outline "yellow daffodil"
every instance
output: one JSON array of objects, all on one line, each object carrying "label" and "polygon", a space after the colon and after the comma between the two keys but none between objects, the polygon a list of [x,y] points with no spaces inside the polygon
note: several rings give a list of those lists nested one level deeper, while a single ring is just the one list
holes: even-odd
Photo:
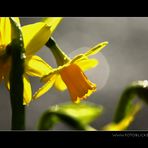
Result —
[{"label": "yellow daffodil", "polygon": [[[78,55],[72,59],[70,59],[63,51],[62,52],[51,37],[50,39],[46,45],[50,48],[56,58],[57,62],[57,64],[60,66],[57,68],[51,69],[49,73],[41,79],[43,82],[47,82],[34,94],[34,98],[36,99],[45,93],[54,85],[58,90],[63,91],[67,88],[68,88],[69,92],[73,102],[75,103],[79,103],[81,99],[82,100],[85,99],[89,96],[94,92],[96,91],[96,85],[90,81],[88,79],[84,73],[84,71],[85,71],[96,66],[98,63],[99,62],[95,59],[89,59],[88,57],[97,53],[109,43],[107,42],[103,42],[95,46],[85,53],[83,54]],[[50,46],[49,44],[50,41]]]},{"label": "yellow daffodil", "polygon": [[[60,22],[62,18],[55,17],[49,18],[45,21],[49,23],[39,22],[21,27],[22,31],[26,56],[25,65],[25,72],[23,77],[24,87],[24,105],[28,104],[31,101],[32,97],[32,92],[30,83],[28,78],[27,75],[38,77],[42,77],[48,73],[50,69],[50,66],[42,59],[38,56],[34,55],[38,50],[42,48],[51,36],[53,32]],[[11,32],[12,30],[10,21],[8,17],[1,17],[0,20],[0,82],[4,79],[5,82],[8,89],[10,89],[9,78],[9,74],[11,67],[11,56],[6,53],[8,52],[6,47],[11,43]],[[20,26],[20,23],[19,18],[14,18],[14,19]]]}]

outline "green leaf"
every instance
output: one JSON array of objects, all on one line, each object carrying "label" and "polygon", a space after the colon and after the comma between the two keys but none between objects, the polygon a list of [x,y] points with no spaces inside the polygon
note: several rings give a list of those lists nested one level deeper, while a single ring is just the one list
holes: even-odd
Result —
[{"label": "green leaf", "polygon": [[65,104],[57,105],[53,106],[48,110],[45,112],[44,113],[40,119],[38,127],[38,129],[42,130],[46,130],[51,128],[57,123],[61,121],[62,121],[75,128],[79,130],[95,130],[88,125],[88,124],[92,122],[95,119],[101,114],[103,110],[102,106],[98,106],[94,104],[90,103],[83,103],[77,104],[67,103]]},{"label": "green leaf", "polygon": [[98,106],[94,104],[90,103],[82,103],[78,104],[70,103],[66,103],[68,104],[63,104],[54,106],[49,110],[54,111],[56,111],[64,113],[70,116],[75,118],[85,124],[89,124],[91,122],[98,116],[102,113],[103,108],[102,106]]},{"label": "green leaf", "polygon": [[103,126],[103,130],[110,131],[119,131],[126,130],[134,120],[136,115],[137,115],[137,113],[141,110],[142,106],[142,102],[139,102],[131,106],[124,118],[119,122],[117,123],[113,122],[108,124],[104,127]]},{"label": "green leaf", "polygon": [[129,111],[132,105],[132,101],[136,98],[138,97],[140,100],[141,101],[142,101],[147,104],[148,104],[148,81],[146,80],[142,81],[137,81],[132,83],[126,88],[121,96],[120,100],[115,113],[114,121],[115,123],[119,123],[126,115]]}]

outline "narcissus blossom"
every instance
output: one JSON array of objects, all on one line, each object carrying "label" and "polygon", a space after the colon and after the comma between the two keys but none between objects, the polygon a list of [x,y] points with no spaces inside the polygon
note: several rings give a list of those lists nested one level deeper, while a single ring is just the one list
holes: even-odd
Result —
[{"label": "narcissus blossom", "polygon": [[93,55],[97,53],[109,43],[107,42],[103,42],[99,44],[98,44],[89,50],[85,53],[84,54],[80,54],[71,59],[62,51],[57,47],[54,41],[55,40],[50,39],[50,46],[48,46],[56,57],[57,63],[60,66],[56,68],[51,68],[47,76],[46,74],[42,79],[43,82],[46,82],[34,95],[35,100],[45,93],[54,85],[58,90],[63,91],[67,89],[67,88],[74,103],[79,103],[81,99],[82,100],[85,99],[89,96],[94,92],[96,91],[96,84],[92,83],[83,72],[94,67],[98,64],[98,60],[96,59],[89,59],[89,56]]},{"label": "narcissus blossom", "polygon": [[[25,52],[26,53],[25,66],[25,72],[23,76],[24,90],[24,104],[28,104],[31,100],[32,98],[32,94],[31,85],[27,75],[38,77],[42,77],[47,74],[48,74],[50,67],[45,61],[38,56],[34,55],[36,52],[42,48],[51,36],[55,29],[58,25],[60,22],[62,18],[56,17],[52,17],[47,19],[46,18],[46,23],[44,22],[39,22],[32,24],[26,25],[22,27],[21,26],[23,36]],[[9,78],[9,74],[11,67],[11,55],[7,54],[7,47],[11,42],[11,36],[12,32],[11,23],[8,17],[1,17],[0,20],[0,83],[3,79],[8,89],[10,89]],[[20,27],[20,23],[19,18],[14,18],[14,19]]]}]

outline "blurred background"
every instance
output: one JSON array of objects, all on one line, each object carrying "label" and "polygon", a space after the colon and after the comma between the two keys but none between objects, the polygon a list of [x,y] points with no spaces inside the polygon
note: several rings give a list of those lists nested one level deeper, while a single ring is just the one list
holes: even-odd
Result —
[{"label": "blurred background", "polygon": [[[99,129],[103,126],[112,121],[114,113],[120,97],[123,91],[128,84],[135,80],[141,80],[148,79],[148,71],[147,67],[148,61],[148,18],[142,17],[65,17],[61,23],[57,28],[53,35],[59,45],[64,52],[71,56],[85,51],[99,42],[108,41],[109,45],[102,50],[100,54],[94,56],[100,60],[100,65],[89,71],[85,73],[91,81],[97,83],[98,87],[98,91],[91,95],[87,101],[101,105],[104,107],[104,111],[101,117],[95,120],[91,125],[97,129]],[[68,91],[62,92],[57,91],[55,88],[53,88],[38,100],[32,101],[29,106],[26,107],[26,124],[27,130],[36,130],[37,122],[42,113],[49,107],[53,105],[70,101]],[[11,111],[9,98],[9,94],[4,86],[3,81],[1,86],[0,84],[0,97],[1,101],[0,106],[0,130],[9,130],[11,127]],[[148,120],[147,116],[148,112],[148,108],[146,104],[136,117],[135,121],[131,125],[129,129],[132,130],[148,130]],[[55,61],[52,55],[46,47],[45,47],[37,53],[39,55],[52,66],[56,67]],[[22,26],[39,21],[42,18],[36,17],[21,17],[21,22]],[[42,85],[37,78],[32,78],[30,77],[33,93]],[[60,123],[55,126],[53,130],[73,130],[72,128],[62,123]]]}]

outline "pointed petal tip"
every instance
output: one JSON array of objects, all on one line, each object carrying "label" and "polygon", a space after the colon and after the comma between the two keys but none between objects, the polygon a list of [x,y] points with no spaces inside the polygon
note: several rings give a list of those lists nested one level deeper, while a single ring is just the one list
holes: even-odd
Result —
[{"label": "pointed petal tip", "polygon": [[37,98],[35,93],[32,98],[34,99],[32,100],[36,100]]},{"label": "pointed petal tip", "polygon": [[104,41],[103,43],[102,41],[102,45],[106,46],[110,43],[108,41]]},{"label": "pointed petal tip", "polygon": [[33,95],[32,99],[35,100],[36,100],[40,97],[38,97],[38,92],[35,92]]},{"label": "pointed petal tip", "polygon": [[29,106],[30,102],[23,102],[24,107],[25,106]]},{"label": "pointed petal tip", "polygon": [[71,101],[75,104],[79,104],[81,102],[80,98],[75,99],[77,100],[73,100]]}]

